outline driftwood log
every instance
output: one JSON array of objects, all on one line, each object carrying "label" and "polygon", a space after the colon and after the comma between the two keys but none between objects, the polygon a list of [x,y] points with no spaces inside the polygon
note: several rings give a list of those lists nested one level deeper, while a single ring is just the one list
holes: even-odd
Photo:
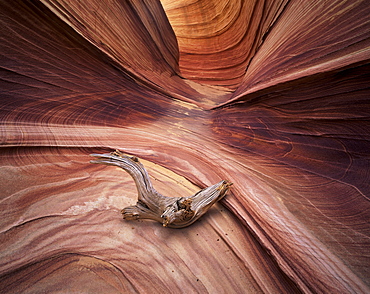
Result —
[{"label": "driftwood log", "polygon": [[117,150],[115,152],[104,154],[91,154],[98,159],[89,161],[95,163],[117,166],[128,172],[134,180],[138,191],[138,200],[136,205],[131,206],[124,208],[121,212],[125,220],[150,219],[163,223],[163,227],[182,228],[190,225],[207,212],[210,207],[224,197],[232,184],[225,180],[201,190],[193,195],[188,197],[166,197],[155,190],[151,182],[148,174],[144,167],[139,161],[138,157],[129,157]]}]

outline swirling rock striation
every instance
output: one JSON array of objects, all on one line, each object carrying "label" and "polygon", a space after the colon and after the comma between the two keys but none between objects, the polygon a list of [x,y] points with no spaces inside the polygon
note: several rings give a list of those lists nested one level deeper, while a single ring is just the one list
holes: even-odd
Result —
[{"label": "swirling rock striation", "polygon": [[[370,7],[366,1],[184,1],[89,1],[89,5],[74,0],[10,1],[0,0],[0,7],[0,122],[0,177],[0,205],[2,212],[0,239],[0,285],[2,293],[43,292],[100,292],[105,293],[153,292],[243,293],[368,293],[370,285],[370,225],[370,164],[369,160],[370,140]],[[225,179],[234,183],[229,194],[196,223],[181,230],[165,229],[155,222],[121,221],[120,210],[136,203],[136,188],[131,178],[119,169],[89,164],[89,154],[110,152],[116,149],[140,157],[158,192],[175,197],[191,195],[200,189]]]}]

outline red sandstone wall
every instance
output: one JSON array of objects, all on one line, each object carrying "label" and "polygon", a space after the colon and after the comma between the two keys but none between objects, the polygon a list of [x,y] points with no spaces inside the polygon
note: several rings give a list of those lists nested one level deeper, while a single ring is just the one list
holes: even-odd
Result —
[{"label": "red sandstone wall", "polygon": [[[369,59],[370,55],[370,7],[366,1],[165,1],[85,1],[2,1],[0,5],[0,180],[0,205],[2,213],[0,239],[0,293],[78,292],[91,293],[163,292],[212,293],[369,293],[370,139]],[[142,158],[156,188],[168,196],[190,195],[200,188],[226,178],[234,183],[228,196],[197,223],[182,230],[166,229],[151,221],[129,222],[121,220],[120,209],[137,201],[135,187],[129,175],[115,168],[89,164],[88,154],[117,149]]]}]

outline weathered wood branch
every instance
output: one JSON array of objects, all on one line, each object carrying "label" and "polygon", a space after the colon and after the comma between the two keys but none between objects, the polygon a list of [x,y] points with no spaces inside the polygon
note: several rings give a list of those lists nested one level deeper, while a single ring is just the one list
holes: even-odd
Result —
[{"label": "weathered wood branch", "polygon": [[138,200],[136,205],[127,207],[122,210],[123,218],[127,220],[142,219],[151,219],[162,223],[164,227],[180,228],[188,226],[201,217],[215,203],[224,197],[232,183],[224,180],[216,184],[201,190],[192,196],[186,197],[169,197],[162,195],[156,191],[152,185],[148,174],[144,167],[139,161],[137,157],[129,157],[118,151],[106,154],[92,154],[91,156],[98,158],[89,162],[117,166],[128,172],[134,180],[138,191]]}]

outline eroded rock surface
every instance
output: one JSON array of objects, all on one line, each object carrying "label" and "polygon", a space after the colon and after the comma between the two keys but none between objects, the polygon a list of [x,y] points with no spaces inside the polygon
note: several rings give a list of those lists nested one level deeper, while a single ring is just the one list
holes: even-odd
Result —
[{"label": "eroded rock surface", "polygon": [[[14,1],[0,0],[0,139],[0,205],[2,213],[0,239],[0,285],[2,293],[43,292],[84,292],[97,293],[158,292],[243,293],[366,293],[370,291],[370,201],[370,98],[370,7],[366,1],[184,1],[90,1],[86,4],[74,0]],[[136,203],[136,188],[130,177],[119,169],[89,164],[89,154],[112,152],[115,148],[138,157],[148,170],[155,188],[165,195],[177,197],[188,196],[200,189],[225,179],[234,183],[231,192],[196,223],[185,229],[165,229],[155,222],[121,221],[120,209]]]}]

